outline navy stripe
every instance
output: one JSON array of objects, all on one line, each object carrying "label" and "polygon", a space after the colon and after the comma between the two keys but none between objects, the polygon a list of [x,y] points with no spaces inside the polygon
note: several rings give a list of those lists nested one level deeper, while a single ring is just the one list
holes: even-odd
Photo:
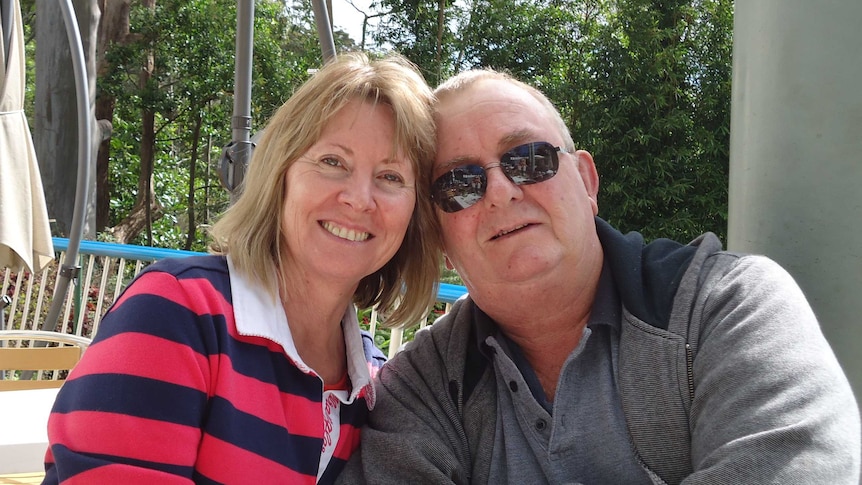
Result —
[{"label": "navy stripe", "polygon": [[324,485],[333,484],[346,465],[346,461],[335,457],[332,457],[326,469],[318,482],[318,485]]},{"label": "navy stripe", "polygon": [[195,470],[193,476],[193,480],[196,485],[223,485],[223,483],[202,475],[199,470]]},{"label": "navy stripe", "polygon": [[[121,374],[95,374],[82,376],[66,382],[51,412],[66,413],[77,411],[94,411],[120,414],[162,421],[200,428],[202,417],[206,409],[207,397],[205,393],[192,388],[147,378]],[[111,396],[123,396],[115,400]]]},{"label": "navy stripe", "polygon": [[260,344],[234,339],[229,333],[225,317],[221,315],[197,315],[186,307],[152,294],[139,294],[130,298],[121,306],[108,313],[105,317],[93,345],[97,345],[115,335],[127,332],[136,332],[167,339],[179,343],[204,356],[230,355],[234,372],[266,383],[277,384],[282,392],[289,392],[317,402],[321,401],[321,382],[316,378],[309,380],[307,375],[291,364],[280,347],[267,353],[261,352]]},{"label": "navy stripe", "polygon": [[153,294],[140,294],[130,298],[121,306],[112,310],[105,315],[92,345],[96,345],[116,335],[131,332],[135,332],[155,336],[179,343],[202,355],[207,355],[218,346],[213,330],[217,327],[226,328],[223,315],[211,315],[197,316],[192,310]]},{"label": "navy stripe", "polygon": [[[67,447],[59,444],[53,444],[51,448],[55,461],[63,464],[62,475],[65,481],[79,474],[107,465],[123,464],[155,470],[183,477],[192,477],[193,467],[176,465],[133,459],[127,457],[114,455],[81,453],[73,451]],[[59,470],[54,470],[51,466],[46,474],[45,483],[56,483]],[[49,480],[49,475],[54,480]]]},{"label": "navy stripe", "polygon": [[228,401],[216,395],[211,401],[211,413],[220,418],[206,423],[205,432],[224,441],[283,465],[300,473],[316,477],[323,441],[322,439],[293,434],[281,426],[267,422],[255,416],[239,411]]},{"label": "navy stripe", "polygon": [[366,400],[363,397],[362,399],[358,399],[349,405],[342,404],[340,410],[340,420],[342,425],[348,424],[356,428],[361,428],[367,421],[368,412]]},{"label": "navy stripe", "polygon": [[[231,294],[228,273],[226,258],[222,256],[196,256],[184,258],[166,258],[149,265],[141,274],[152,271],[160,271],[174,275],[178,280],[191,279],[206,279],[209,285],[221,294],[226,301],[231,301]],[[225,278],[214,277],[213,272],[225,274]]]},{"label": "navy stripe", "polygon": [[293,365],[281,350],[277,351],[262,352],[261,345],[231,339],[225,343],[224,353],[231,356],[231,362],[235,372],[267,383],[276,384],[281,392],[292,394],[314,402],[322,402],[322,384],[319,378],[305,373]]}]

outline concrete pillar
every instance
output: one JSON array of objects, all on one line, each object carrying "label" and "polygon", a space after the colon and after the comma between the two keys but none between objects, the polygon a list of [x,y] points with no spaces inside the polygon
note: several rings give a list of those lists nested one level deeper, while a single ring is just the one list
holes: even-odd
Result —
[{"label": "concrete pillar", "polygon": [[862,27],[862,0],[755,0],[735,3],[731,125],[728,249],[765,254],[782,264],[798,281],[817,314],[824,331],[851,382],[858,400],[862,404]]}]

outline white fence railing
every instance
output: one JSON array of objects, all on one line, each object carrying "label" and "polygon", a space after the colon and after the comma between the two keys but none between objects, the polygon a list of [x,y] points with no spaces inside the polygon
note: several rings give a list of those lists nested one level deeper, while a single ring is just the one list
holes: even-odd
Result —
[{"label": "white fence railing", "polygon": [[[57,331],[92,338],[98,329],[101,318],[126,285],[149,263],[166,257],[184,257],[203,254],[196,252],[91,241],[82,241],[79,250],[79,270],[66,293]],[[54,246],[58,256],[53,263],[41,272],[31,273],[20,268],[0,268],[0,299],[0,329],[43,329],[57,280],[58,261],[64,261],[68,239],[54,238]],[[377,313],[372,311],[363,318],[365,327],[376,336],[377,344],[391,357],[413,333],[438,315],[447,312],[451,304],[467,292],[464,286],[441,283],[438,288],[437,303],[428,318],[418,323],[414,328],[385,330],[378,327]]]}]

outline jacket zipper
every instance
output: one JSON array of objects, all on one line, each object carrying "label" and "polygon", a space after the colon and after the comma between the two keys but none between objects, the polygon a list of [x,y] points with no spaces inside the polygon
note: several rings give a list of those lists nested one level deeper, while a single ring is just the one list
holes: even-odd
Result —
[{"label": "jacket zipper", "polygon": [[689,396],[692,401],[694,400],[694,392],[695,390],[693,372],[693,354],[691,346],[688,342],[685,345],[687,375]]}]

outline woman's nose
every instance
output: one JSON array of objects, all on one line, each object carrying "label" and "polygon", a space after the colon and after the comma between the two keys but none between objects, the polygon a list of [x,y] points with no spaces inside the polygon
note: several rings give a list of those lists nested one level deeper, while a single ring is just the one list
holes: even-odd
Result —
[{"label": "woman's nose", "polygon": [[346,185],[339,194],[338,200],[343,203],[348,205],[355,210],[360,211],[372,210],[376,205],[374,197],[374,188],[373,181],[369,180],[362,180],[358,177],[351,177],[345,181]]}]

